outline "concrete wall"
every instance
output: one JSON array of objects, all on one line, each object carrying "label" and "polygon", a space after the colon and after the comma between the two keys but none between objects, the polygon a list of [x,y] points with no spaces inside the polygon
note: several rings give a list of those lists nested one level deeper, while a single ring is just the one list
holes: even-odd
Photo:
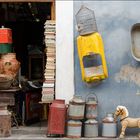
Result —
[{"label": "concrete wall", "polygon": [[[74,39],[75,44],[74,46],[75,54],[74,52],[75,66],[75,94],[85,97],[90,93],[96,93],[99,102],[98,106],[99,112],[99,117],[98,119],[100,123],[100,129],[101,127],[101,119],[109,112],[114,112],[117,105],[124,105],[128,108],[130,116],[135,117],[140,117],[140,93],[139,95],[140,87],[140,63],[136,62],[133,58],[131,54],[131,33],[130,35],[131,28],[134,23],[140,22],[140,1],[102,1],[74,1],[74,32],[75,30]],[[100,85],[92,87],[88,87],[81,79],[81,74],[78,57],[77,53],[76,38],[78,34],[75,27],[76,26],[75,15],[80,8],[82,4],[93,10],[94,10],[96,18],[97,25],[99,31],[102,36],[104,42],[107,65],[109,74],[109,78],[103,81]],[[127,136],[130,131],[130,134],[137,132],[137,129],[127,129]]]},{"label": "concrete wall", "polygon": [[73,1],[64,1],[58,0],[60,1],[56,1],[56,99],[65,99],[65,100],[67,104],[72,97],[73,97],[74,93],[74,50],[73,43],[74,45],[73,36]]}]

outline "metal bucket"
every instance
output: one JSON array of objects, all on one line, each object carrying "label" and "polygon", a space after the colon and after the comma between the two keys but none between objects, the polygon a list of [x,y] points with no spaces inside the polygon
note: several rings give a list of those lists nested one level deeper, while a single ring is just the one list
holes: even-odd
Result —
[{"label": "metal bucket", "polygon": [[75,96],[69,103],[68,113],[68,117],[71,119],[77,120],[84,119],[85,105],[85,101],[83,100],[81,96]]},{"label": "metal bucket", "polygon": [[137,23],[133,25],[131,31],[131,43],[132,41],[131,51],[132,55],[135,60],[140,61],[140,23]]},{"label": "metal bucket", "polygon": [[94,137],[98,137],[98,122],[94,119],[90,119],[86,121],[85,121],[84,125],[85,123],[84,130],[84,137],[90,138]]},{"label": "metal bucket", "polygon": [[98,102],[96,94],[89,94],[86,98],[86,118],[89,119],[93,119],[97,117],[98,113],[98,107],[97,109]]},{"label": "metal bucket", "polygon": [[117,125],[115,121],[114,122],[113,114],[109,113],[108,113],[106,117],[103,119],[102,130],[102,136],[105,137],[109,137],[114,138],[112,137],[117,137]]},{"label": "metal bucket", "polygon": [[81,121],[75,120],[77,121],[71,120],[69,120],[67,124],[67,137],[72,138],[80,138],[81,137],[82,123]]},{"label": "metal bucket", "polygon": [[97,32],[97,27],[95,18],[94,11],[89,9],[86,7],[82,5],[79,11],[77,12],[76,17],[77,24],[79,33],[81,35],[85,35],[90,34],[96,32]]}]

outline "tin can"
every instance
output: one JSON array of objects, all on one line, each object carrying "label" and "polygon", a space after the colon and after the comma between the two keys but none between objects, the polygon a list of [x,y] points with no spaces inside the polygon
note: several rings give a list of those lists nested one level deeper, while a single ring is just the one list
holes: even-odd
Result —
[{"label": "tin can", "polygon": [[65,133],[65,127],[66,111],[65,100],[54,100],[51,105],[49,109],[48,125],[48,135],[58,134],[59,135],[64,135]]},{"label": "tin can", "polygon": [[103,122],[102,127],[102,136],[105,137],[111,137],[112,138],[117,136],[117,125],[115,121],[114,122],[113,114],[112,113],[108,113],[106,117],[104,118],[102,122]]},{"label": "tin can", "polygon": [[98,102],[96,94],[90,94],[87,96],[86,103],[86,118],[89,119],[93,119],[97,117],[98,113],[98,107],[97,109]]},{"label": "tin can", "polygon": [[69,120],[67,123],[67,137],[72,138],[80,138],[81,137],[82,123],[81,121],[75,120]]},{"label": "tin can", "polygon": [[84,137],[90,138],[94,137],[98,137],[98,122],[94,119],[90,119],[86,121],[85,121],[84,125],[85,123],[84,128]]},{"label": "tin can", "polygon": [[12,44],[12,30],[9,28],[4,28],[4,27],[3,25],[1,29],[0,27],[0,44],[6,43],[11,44]]},{"label": "tin can", "polygon": [[81,96],[76,96],[69,102],[68,115],[69,119],[80,120],[80,119],[84,119],[85,106],[85,102],[82,98]]}]

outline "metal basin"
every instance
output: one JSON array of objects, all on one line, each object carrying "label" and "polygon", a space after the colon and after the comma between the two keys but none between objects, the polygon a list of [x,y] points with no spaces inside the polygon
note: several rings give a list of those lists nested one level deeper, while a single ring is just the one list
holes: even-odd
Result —
[{"label": "metal basin", "polygon": [[140,61],[140,23],[137,23],[133,25],[131,31],[131,39],[132,43],[131,50],[132,55],[135,60]]}]

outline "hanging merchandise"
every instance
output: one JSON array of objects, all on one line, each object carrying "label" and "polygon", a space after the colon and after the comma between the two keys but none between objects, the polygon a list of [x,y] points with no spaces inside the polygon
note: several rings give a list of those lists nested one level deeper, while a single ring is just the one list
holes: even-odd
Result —
[{"label": "hanging merchandise", "polygon": [[94,11],[93,11],[89,9],[83,5],[82,5],[79,11],[77,12],[76,17],[77,24],[78,30],[80,35],[85,35],[95,32],[97,32],[97,27],[95,18]]},{"label": "hanging merchandise", "polygon": [[104,47],[103,42],[101,36],[98,32],[88,35],[84,36],[78,36],[77,39],[77,46],[78,52],[80,63],[82,78],[82,80],[88,83],[95,82],[102,80],[108,77],[108,72],[106,62],[104,51]]}]

